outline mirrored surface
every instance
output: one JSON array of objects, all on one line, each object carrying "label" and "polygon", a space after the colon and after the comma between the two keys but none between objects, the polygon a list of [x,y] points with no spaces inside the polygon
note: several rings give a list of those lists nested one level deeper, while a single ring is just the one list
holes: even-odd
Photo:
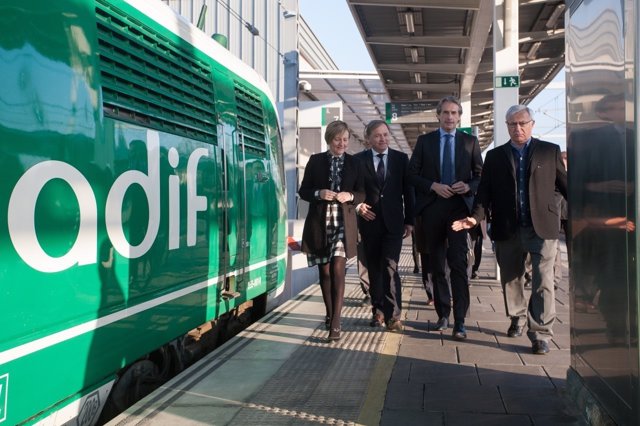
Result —
[{"label": "mirrored surface", "polygon": [[567,84],[568,105],[567,110],[570,237],[570,271],[573,306],[571,323],[573,366],[584,379],[587,386],[604,404],[612,417],[626,424],[632,414],[638,380],[636,275],[636,176],[638,165],[636,160],[634,59],[635,37],[634,3],[617,0],[584,1],[572,12],[568,29],[567,50],[568,63]]}]

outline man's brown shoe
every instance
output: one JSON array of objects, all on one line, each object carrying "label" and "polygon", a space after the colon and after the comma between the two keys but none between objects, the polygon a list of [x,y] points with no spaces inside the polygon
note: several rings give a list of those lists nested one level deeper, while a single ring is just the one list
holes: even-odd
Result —
[{"label": "man's brown shoe", "polygon": [[399,320],[392,319],[388,321],[387,320],[386,327],[387,325],[387,330],[393,332],[402,332],[403,330],[403,325],[401,321]]}]

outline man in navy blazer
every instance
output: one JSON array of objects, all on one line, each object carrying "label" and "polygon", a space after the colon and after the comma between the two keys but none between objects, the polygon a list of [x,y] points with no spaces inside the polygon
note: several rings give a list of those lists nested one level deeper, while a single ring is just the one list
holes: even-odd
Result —
[{"label": "man in navy blazer", "polygon": [[[514,105],[507,110],[506,121],[510,137],[510,142],[488,151],[472,214],[468,217],[453,224],[453,230],[470,229],[489,213],[492,227],[492,238],[496,244],[496,258],[500,268],[506,311],[512,322],[506,334],[510,337],[521,336],[526,321],[528,327],[527,334],[532,343],[533,354],[546,354],[549,350],[548,343],[552,336],[552,327],[555,320],[555,302],[553,269],[560,228],[560,212],[556,197],[556,189],[567,198],[567,174],[558,145],[536,139],[531,136],[535,121],[531,109],[523,105]],[[524,285],[525,259],[528,253],[531,257],[532,267],[532,287],[529,299],[525,298]]]},{"label": "man in navy blazer", "polygon": [[410,235],[413,230],[414,220],[414,197],[408,174],[408,155],[388,147],[390,133],[387,124],[381,120],[374,120],[366,125],[365,136],[371,148],[354,155],[360,160],[360,169],[364,179],[365,201],[357,206],[358,224],[363,244],[368,270],[373,317],[370,326],[381,326],[385,323],[389,331],[402,331],[401,312],[401,283],[398,271],[398,265],[403,239]]},{"label": "man in navy blazer", "polygon": [[[450,294],[453,299],[453,311],[454,319],[453,338],[460,340],[467,338],[464,322],[470,303],[467,268],[468,264],[467,255],[468,251],[467,232],[454,232],[451,228],[452,222],[469,215],[482,170],[482,156],[477,138],[456,130],[462,114],[462,107],[458,99],[451,95],[440,100],[436,108],[437,117],[440,123],[439,129],[418,138],[410,163],[410,172],[417,196],[416,211],[422,218],[423,237],[429,257],[434,288],[434,303],[439,319],[434,329],[442,332],[448,328],[451,309]],[[451,294],[445,271],[445,261],[449,263],[450,273]]]}]

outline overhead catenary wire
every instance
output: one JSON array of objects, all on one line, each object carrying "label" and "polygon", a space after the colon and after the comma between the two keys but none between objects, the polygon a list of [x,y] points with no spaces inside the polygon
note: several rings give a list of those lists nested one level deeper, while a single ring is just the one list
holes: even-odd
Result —
[{"label": "overhead catenary wire", "polygon": [[261,39],[282,58],[284,59],[284,55],[279,49],[274,46],[265,38],[261,35],[259,29],[252,23],[243,18],[241,15],[222,0],[216,0],[217,3],[228,11],[230,15],[238,20],[252,35]]}]

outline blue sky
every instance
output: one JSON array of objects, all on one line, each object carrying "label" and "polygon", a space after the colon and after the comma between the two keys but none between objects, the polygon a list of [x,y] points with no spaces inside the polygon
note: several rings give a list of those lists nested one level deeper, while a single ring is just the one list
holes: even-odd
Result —
[{"label": "blue sky", "polygon": [[301,14],[341,70],[350,71],[376,71],[347,4],[347,0],[299,0],[299,7]]},{"label": "blue sky", "polygon": [[[300,12],[315,34],[322,43],[340,69],[347,71],[374,71],[375,69],[347,4],[347,0],[299,0],[299,6]],[[564,72],[561,72],[544,91],[529,104],[535,114],[536,124],[534,130],[534,136],[560,145],[565,150],[565,107]]]}]

